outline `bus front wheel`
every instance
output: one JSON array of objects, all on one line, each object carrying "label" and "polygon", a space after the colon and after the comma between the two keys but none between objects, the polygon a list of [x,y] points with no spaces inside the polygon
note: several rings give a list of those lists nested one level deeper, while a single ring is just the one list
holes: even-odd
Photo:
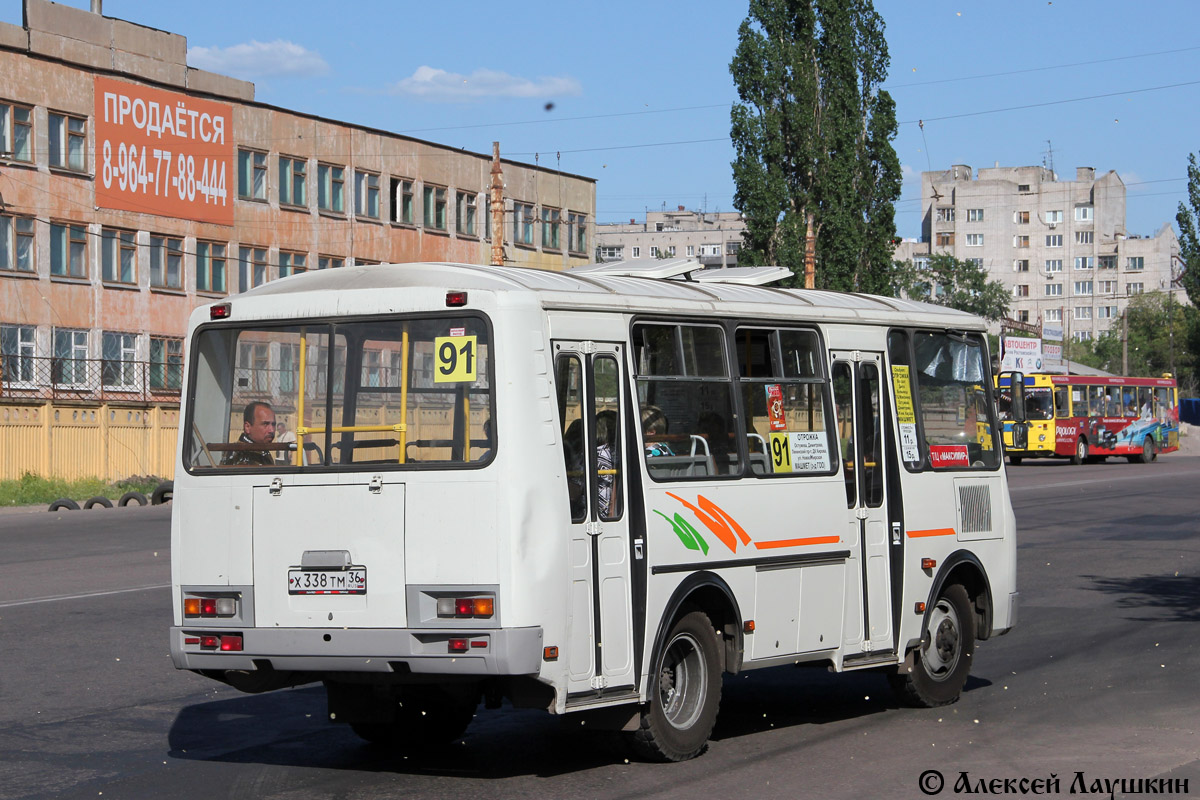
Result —
[{"label": "bus front wheel", "polygon": [[902,667],[900,673],[889,675],[889,681],[901,700],[912,706],[929,708],[951,704],[958,700],[969,673],[975,643],[975,617],[970,599],[964,587],[954,583],[944,590],[929,614],[927,632],[913,654],[911,667]]},{"label": "bus front wheel", "polygon": [[1080,437],[1077,442],[1075,453],[1071,460],[1073,465],[1080,465],[1086,462],[1088,457],[1088,444],[1086,438]]},{"label": "bus front wheel", "polygon": [[1147,435],[1143,438],[1141,455],[1129,456],[1129,461],[1135,463],[1150,463],[1154,461],[1157,455],[1154,442],[1151,436]]},{"label": "bus front wheel", "polygon": [[650,760],[678,762],[690,759],[704,752],[719,709],[722,676],[718,636],[709,617],[698,609],[683,616],[673,625],[651,673],[650,702],[643,706],[639,728],[630,734],[630,742],[637,754]]}]

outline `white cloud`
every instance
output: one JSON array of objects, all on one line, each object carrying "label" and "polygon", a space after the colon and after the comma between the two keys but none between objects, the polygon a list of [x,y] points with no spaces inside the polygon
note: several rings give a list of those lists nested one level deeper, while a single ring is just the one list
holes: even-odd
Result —
[{"label": "white cloud", "polygon": [[282,40],[270,42],[251,41],[224,48],[216,47],[194,47],[188,49],[187,58],[189,66],[246,79],[270,77],[312,77],[326,74],[329,70],[329,65],[319,54],[293,42]]},{"label": "white cloud", "polygon": [[573,96],[582,94],[582,88],[576,79],[568,77],[542,77],[532,80],[489,69],[477,69],[468,76],[422,65],[412,75],[393,84],[388,88],[388,92],[431,101],[461,102],[496,97],[536,98],[556,96]]}]

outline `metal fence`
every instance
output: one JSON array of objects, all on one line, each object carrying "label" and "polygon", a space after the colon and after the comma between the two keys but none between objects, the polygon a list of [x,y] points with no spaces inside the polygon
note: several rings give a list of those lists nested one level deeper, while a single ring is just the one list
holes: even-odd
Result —
[{"label": "metal fence", "polygon": [[0,355],[0,398],[11,400],[71,400],[101,402],[127,402],[137,404],[177,404],[180,399],[183,367],[181,361],[164,362],[16,355]]}]

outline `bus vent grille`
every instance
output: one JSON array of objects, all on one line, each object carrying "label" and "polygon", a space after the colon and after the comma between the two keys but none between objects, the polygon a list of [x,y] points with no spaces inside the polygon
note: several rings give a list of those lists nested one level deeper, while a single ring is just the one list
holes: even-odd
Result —
[{"label": "bus vent grille", "polygon": [[986,485],[959,485],[961,528],[961,533],[983,533],[992,531],[992,508],[990,487]]}]

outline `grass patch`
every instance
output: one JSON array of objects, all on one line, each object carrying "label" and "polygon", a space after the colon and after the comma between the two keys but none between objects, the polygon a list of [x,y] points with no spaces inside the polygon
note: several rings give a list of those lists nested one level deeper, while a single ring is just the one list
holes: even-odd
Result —
[{"label": "grass patch", "polygon": [[137,476],[111,483],[95,478],[70,481],[56,478],[47,478],[26,472],[19,479],[0,481],[0,506],[47,505],[60,498],[69,498],[81,504],[93,496],[105,496],[115,501],[128,491],[138,491],[149,497],[162,480],[152,476]]}]

